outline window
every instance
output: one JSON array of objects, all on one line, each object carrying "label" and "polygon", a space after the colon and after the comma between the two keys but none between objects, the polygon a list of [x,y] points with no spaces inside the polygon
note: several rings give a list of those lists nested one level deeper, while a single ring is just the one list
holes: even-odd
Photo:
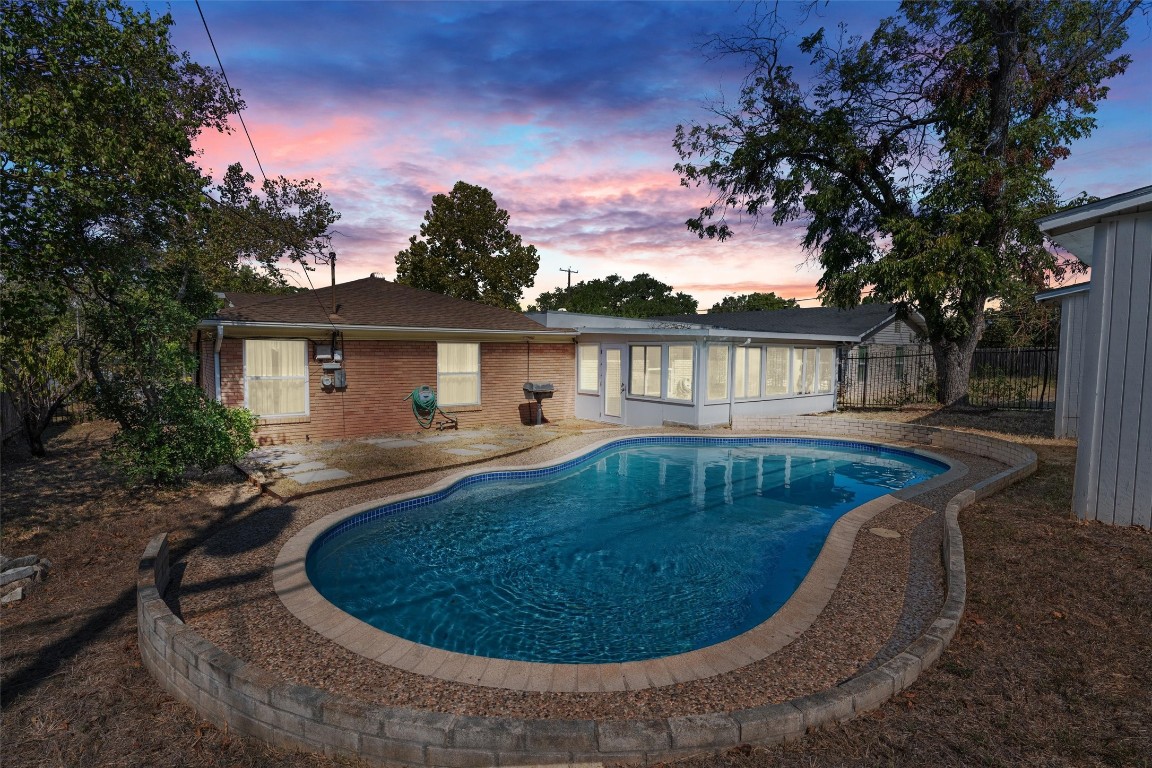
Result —
[{"label": "window", "polygon": [[654,397],[661,397],[661,346],[631,346],[631,370],[629,394],[639,396]]},{"label": "window", "polygon": [[245,395],[246,407],[262,418],[297,416],[308,415],[307,364],[308,341],[291,339],[258,340],[252,339],[244,341]]},{"label": "window", "polygon": [[812,394],[816,391],[817,363],[816,348],[793,348],[793,392],[798,395],[805,394]]},{"label": "window", "polygon": [[857,379],[862,381],[867,377],[868,361],[868,347],[862,344],[857,351]]},{"label": "window", "polygon": [[905,350],[903,346],[899,345],[895,347],[895,359],[894,363],[895,367],[895,375],[898,380],[903,381],[905,374]]},{"label": "window", "polygon": [[736,347],[734,357],[734,398],[755,398],[760,396],[761,386],[760,370],[761,366],[761,347]]},{"label": "window", "polygon": [[578,392],[597,393],[599,389],[598,368],[599,345],[595,344],[579,344],[577,349],[578,365]]},{"label": "window", "polygon": [[693,347],[686,345],[673,345],[668,348],[669,355],[668,370],[668,399],[692,401],[693,397]]},{"label": "window", "polygon": [[830,347],[822,348],[793,348],[793,381],[795,394],[831,393],[833,387],[833,378],[835,370],[835,349]]},{"label": "window", "polygon": [[818,349],[818,359],[819,363],[817,381],[817,392],[822,393],[831,393],[833,390],[833,382],[835,371],[835,348],[823,347]]},{"label": "window", "polygon": [[729,345],[708,345],[707,368],[707,398],[711,401],[723,401],[728,399]]},{"label": "window", "polygon": [[476,405],[480,404],[480,390],[479,343],[437,343],[437,400],[440,405],[447,406]]},{"label": "window", "polygon": [[789,393],[789,364],[790,350],[786,347],[766,347],[765,381],[765,395],[784,395]]}]

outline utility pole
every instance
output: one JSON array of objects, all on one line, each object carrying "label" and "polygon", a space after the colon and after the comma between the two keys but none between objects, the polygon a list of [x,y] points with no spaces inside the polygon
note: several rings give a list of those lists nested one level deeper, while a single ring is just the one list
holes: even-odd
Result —
[{"label": "utility pole", "polygon": [[569,268],[561,268],[560,271],[567,273],[567,297],[570,302],[571,296],[571,274],[579,274],[579,271]]}]

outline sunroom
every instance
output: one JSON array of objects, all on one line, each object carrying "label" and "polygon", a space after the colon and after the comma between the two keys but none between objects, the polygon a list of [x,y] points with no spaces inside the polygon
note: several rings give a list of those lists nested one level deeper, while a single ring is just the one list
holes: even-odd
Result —
[{"label": "sunroom", "polygon": [[809,414],[835,409],[838,349],[859,341],[856,336],[844,334],[802,334],[724,329],[708,324],[704,315],[699,322],[620,318],[555,311],[528,314],[533,319],[551,328],[577,329],[575,417],[630,426],[684,425],[702,427],[726,425],[739,416]]}]

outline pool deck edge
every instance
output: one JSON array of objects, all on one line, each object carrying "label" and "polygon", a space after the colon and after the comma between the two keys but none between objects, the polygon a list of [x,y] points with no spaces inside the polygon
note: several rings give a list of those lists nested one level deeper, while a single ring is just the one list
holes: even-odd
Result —
[{"label": "pool deck edge", "polygon": [[[163,599],[169,568],[166,533],[154,536],[141,559],[137,579],[138,644],[145,666],[164,689],[214,723],[285,748],[352,756],[375,763],[437,766],[485,764],[518,765],[546,763],[657,762],[704,751],[720,751],[742,744],[770,744],[798,739],[807,731],[868,712],[911,684],[940,656],[957,629],[966,600],[963,540],[957,519],[962,508],[1035,472],[1037,455],[1025,446],[985,436],[937,428],[877,422],[840,421],[836,430],[883,443],[942,447],[998,460],[1009,468],[954,495],[944,510],[945,605],[920,638],[880,666],[831,688],[792,701],[731,712],[638,720],[556,720],[503,717],[466,717],[437,712],[366,704],[350,697],[281,682],[276,677],[215,647],[176,617]],[[287,596],[306,616],[324,612],[299,585],[306,551],[284,547],[277,558],[274,579],[278,596]],[[779,417],[770,424],[752,424],[756,431],[817,433],[828,428],[828,420],[817,417]],[[338,610],[329,626],[338,641],[358,635],[357,621]],[[627,665],[616,665],[624,684],[653,680]],[[755,652],[745,633],[731,649],[736,658]],[[489,673],[502,681],[515,677],[506,669]],[[815,580],[827,586],[827,574]],[[667,676],[677,672],[662,664]],[[593,685],[604,688],[603,675]]]}]

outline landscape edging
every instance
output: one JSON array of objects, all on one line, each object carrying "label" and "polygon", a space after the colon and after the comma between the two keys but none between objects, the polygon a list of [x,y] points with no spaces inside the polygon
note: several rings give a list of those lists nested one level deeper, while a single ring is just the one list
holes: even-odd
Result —
[{"label": "landscape edging", "polygon": [[[945,507],[944,561],[947,585],[944,606],[928,629],[901,653],[872,670],[829,689],[787,702],[737,711],[639,720],[556,720],[466,716],[369,704],[350,697],[285,682],[254,664],[236,658],[201,637],[174,614],[163,599],[170,567],[167,532],[154,536],[141,558],[137,580],[138,644],[144,665],[166,691],[218,726],[285,748],[348,756],[385,765],[458,766],[618,761],[649,763],[705,752],[720,752],[742,744],[774,744],[798,739],[807,731],[831,725],[872,710],[912,684],[940,656],[958,629],[967,596],[962,533],[957,520],[961,509],[1036,471],[1037,458],[1029,448],[996,438],[932,427],[883,422],[836,420],[836,436],[866,438],[888,443],[905,442],[953,449],[999,461],[1010,468],[955,495]],[[826,417],[794,416],[749,418],[733,425],[736,430],[795,434],[826,432],[830,422]]]}]

